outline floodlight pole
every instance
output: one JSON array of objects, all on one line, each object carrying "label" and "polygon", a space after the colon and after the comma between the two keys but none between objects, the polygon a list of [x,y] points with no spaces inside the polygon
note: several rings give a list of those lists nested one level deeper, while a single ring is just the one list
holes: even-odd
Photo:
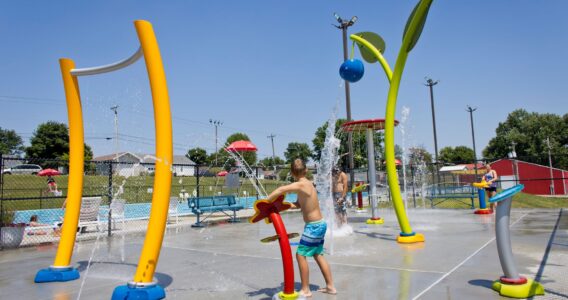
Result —
[{"label": "floodlight pole", "polygon": [[[347,34],[347,29],[351,26],[356,22],[357,18],[356,16],[352,17],[349,21],[343,20],[339,15],[335,13],[334,15],[337,21],[341,25],[333,25],[337,28],[342,30],[343,46],[343,53],[344,61],[348,60]],[[353,146],[353,134],[350,130],[348,133],[348,154],[350,174],[349,190],[351,190],[355,180],[354,169]],[[345,86],[346,102],[346,108],[347,122],[352,120],[351,116],[350,97],[350,86],[348,81],[343,82]],[[352,206],[356,204],[356,200],[355,193],[351,193]]]},{"label": "floodlight pole", "polygon": [[218,146],[218,126],[222,125],[223,123],[222,121],[218,120],[209,119],[210,124],[214,125],[215,129],[215,159],[214,166],[217,166]]},{"label": "floodlight pole", "polygon": [[474,157],[474,163],[475,177],[476,182],[477,180],[478,173],[477,160],[476,151],[475,136],[474,129],[473,116],[473,112],[477,110],[477,108],[473,108],[468,105],[466,111],[468,111],[470,115],[470,119],[472,136],[473,145]]},{"label": "floodlight pole", "polygon": [[434,146],[435,150],[435,160],[436,176],[437,182],[439,185],[440,181],[439,175],[438,156],[437,134],[436,131],[435,110],[434,106],[433,87],[434,85],[438,84],[439,81],[435,81],[430,78],[426,78],[426,83],[425,85],[429,87],[431,104],[432,119],[433,125]]}]

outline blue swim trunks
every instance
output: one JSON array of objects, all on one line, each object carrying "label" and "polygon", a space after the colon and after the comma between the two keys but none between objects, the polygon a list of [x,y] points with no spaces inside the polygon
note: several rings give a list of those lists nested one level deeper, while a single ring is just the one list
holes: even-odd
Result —
[{"label": "blue swim trunks", "polygon": [[324,251],[323,247],[324,243],[324,239],[327,228],[327,223],[323,219],[319,221],[310,222],[305,225],[303,233],[297,249],[297,254],[307,257],[311,257],[315,255],[321,255]]}]

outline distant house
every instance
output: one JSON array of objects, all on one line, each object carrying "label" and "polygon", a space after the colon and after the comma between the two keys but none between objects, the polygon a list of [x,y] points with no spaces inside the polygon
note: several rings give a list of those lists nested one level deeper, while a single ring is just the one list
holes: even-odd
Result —
[{"label": "distant house", "polygon": [[[117,154],[112,154],[96,157],[93,159],[96,163],[96,173],[98,174],[105,175],[109,173],[109,168],[110,164],[104,162],[112,162],[113,174],[121,176],[138,176],[146,174],[153,174],[155,171],[155,163],[156,159],[153,155],[138,153],[122,152]],[[174,176],[195,176],[195,171],[194,162],[183,155],[173,155],[172,172]]]},{"label": "distant house", "polygon": [[[195,163],[184,155],[173,155],[173,161],[172,172],[174,176],[195,176]],[[154,156],[150,155],[143,155],[143,162],[146,169],[149,173],[155,173],[155,160]]]}]

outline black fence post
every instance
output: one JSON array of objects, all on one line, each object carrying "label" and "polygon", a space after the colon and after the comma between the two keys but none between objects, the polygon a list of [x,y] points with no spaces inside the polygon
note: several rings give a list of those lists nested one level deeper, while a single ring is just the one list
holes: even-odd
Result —
[{"label": "black fence post", "polygon": [[200,196],[200,170],[199,165],[197,165],[195,166],[196,178],[196,194],[199,199]]},{"label": "black fence post", "polygon": [[[258,177],[259,175],[258,169],[258,166],[256,167],[255,168],[256,173],[255,180],[257,184],[257,188],[260,184]],[[258,190],[259,189],[255,188],[256,192],[256,198],[258,201],[259,197]]]},{"label": "black fence post", "polygon": [[415,189],[415,183],[414,172],[414,168],[412,164],[410,164],[411,175],[412,189],[412,194],[414,206],[414,208],[416,208],[416,204]]},{"label": "black fence post", "polygon": [[111,237],[112,215],[112,211],[110,208],[112,202],[113,190],[113,161],[108,161],[109,168],[108,169],[108,179],[108,190],[109,204],[108,219],[108,223],[107,227],[108,231],[107,236]]},{"label": "black fence post", "polygon": [[[4,213],[3,204],[3,179],[4,159],[2,153],[0,153],[0,223],[2,223],[4,219],[3,218],[3,211]],[[1,245],[0,248],[1,249],[2,249]]]}]

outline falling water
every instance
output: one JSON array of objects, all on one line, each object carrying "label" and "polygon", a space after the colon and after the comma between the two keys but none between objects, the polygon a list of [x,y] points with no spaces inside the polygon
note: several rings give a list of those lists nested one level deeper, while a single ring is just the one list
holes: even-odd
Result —
[{"label": "falling water", "polygon": [[403,183],[403,198],[405,206],[405,209],[408,209],[408,200],[407,202],[408,196],[407,191],[406,168],[406,156],[407,158],[406,151],[406,126],[410,112],[410,108],[403,106],[401,112],[401,121],[399,127],[401,132],[402,142],[402,161]]},{"label": "falling water", "polygon": [[338,160],[338,154],[337,154],[340,144],[340,140],[335,137],[336,110],[334,110],[330,119],[328,120],[324,145],[317,168],[317,173],[315,181],[321,209],[329,229],[330,254],[333,254],[333,231],[336,229],[334,203],[332,189],[332,169]]},{"label": "falling water", "polygon": [[245,175],[249,180],[259,195],[264,198],[267,196],[266,189],[265,191],[264,187],[257,178],[256,175],[246,161],[243,156],[236,152],[225,150],[233,159],[238,162],[241,167],[241,168],[245,173]]}]

